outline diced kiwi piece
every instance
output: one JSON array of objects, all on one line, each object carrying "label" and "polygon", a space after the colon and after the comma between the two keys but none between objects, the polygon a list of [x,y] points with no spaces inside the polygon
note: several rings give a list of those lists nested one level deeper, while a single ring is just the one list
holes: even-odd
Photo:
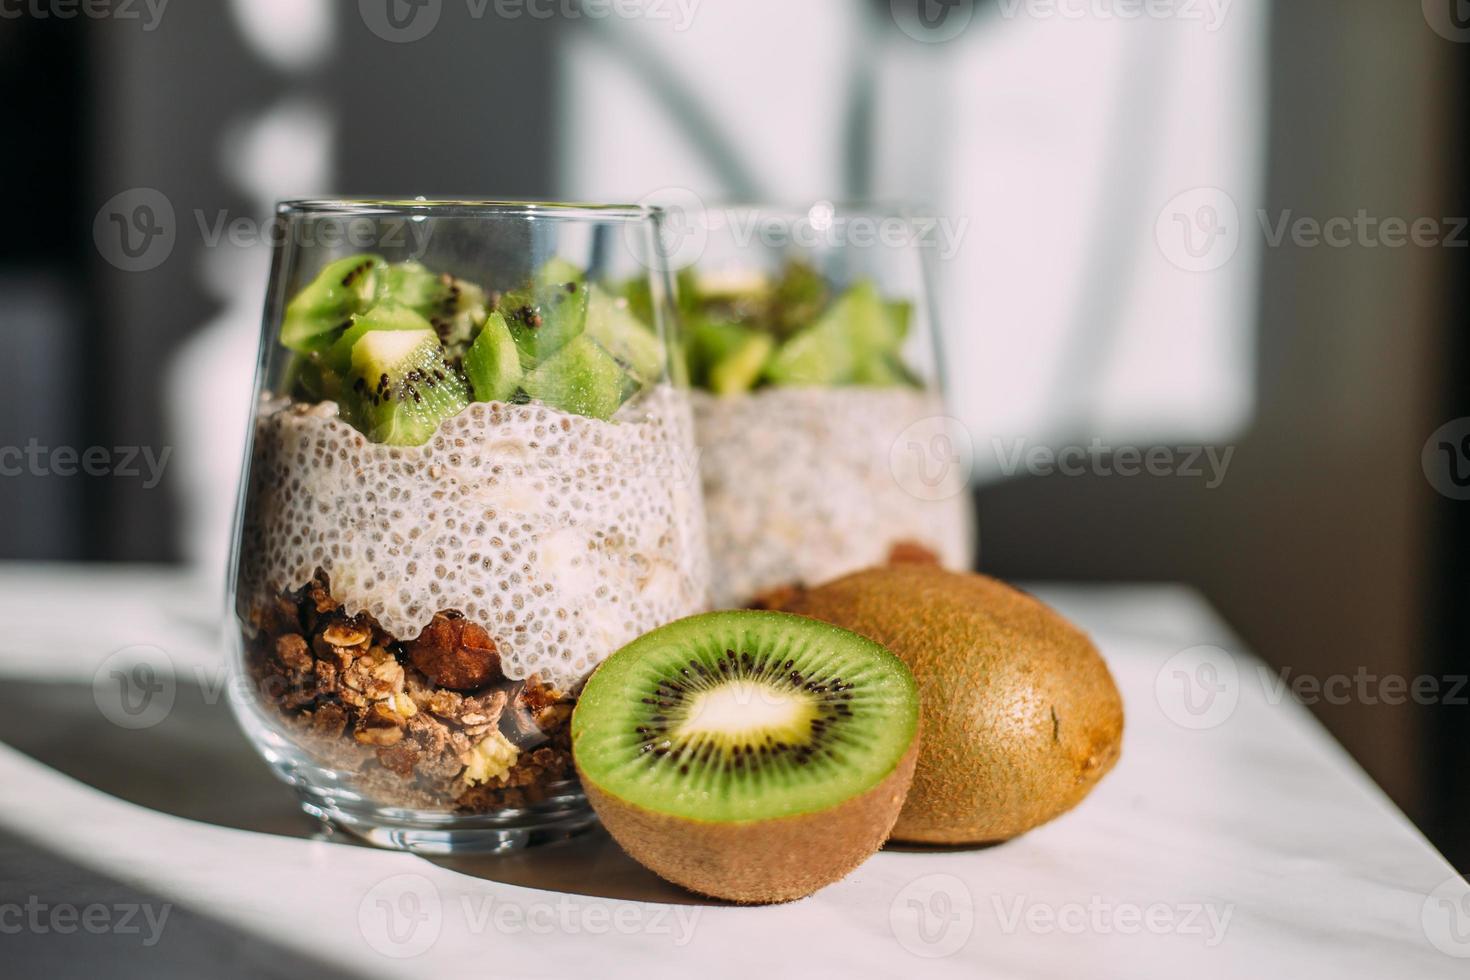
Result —
[{"label": "diced kiwi piece", "polygon": [[462,360],[464,371],[476,401],[509,401],[521,383],[522,375],[519,352],[504,318],[498,311],[490,314]]},{"label": "diced kiwi piece", "polygon": [[776,353],[767,369],[767,376],[775,383],[785,385],[832,385],[850,383],[856,379],[860,367],[897,350],[902,341],[897,325],[890,316],[875,285],[865,280],[854,285],[835,301],[816,323],[790,337]]},{"label": "diced kiwi piece", "polygon": [[364,333],[352,348],[349,381],[353,396],[352,415],[361,430],[373,441],[393,445],[418,445],[428,441],[442,421],[458,413],[469,404],[464,382],[446,361],[438,337],[432,329],[418,330],[372,330]]},{"label": "diced kiwi piece", "polygon": [[460,356],[474,337],[476,328],[484,321],[488,307],[485,291],[475,283],[434,272],[419,263],[410,261],[387,266],[379,274],[376,298],[377,303],[407,307],[425,317],[436,330],[452,356]]},{"label": "diced kiwi piece", "polygon": [[775,339],[767,333],[751,332],[732,350],[708,368],[708,387],[717,395],[726,396],[740,394],[750,390],[759,380],[775,346]]},{"label": "diced kiwi piece", "polygon": [[352,351],[359,340],[368,332],[378,330],[401,331],[433,330],[431,323],[417,312],[406,307],[390,305],[380,305],[352,318],[352,323],[328,351],[321,355],[323,365],[328,369],[346,376],[352,366]]},{"label": "diced kiwi piece", "polygon": [[900,344],[907,338],[912,320],[913,304],[910,300],[889,300],[884,304],[892,324],[895,336]]},{"label": "diced kiwi piece", "polygon": [[838,307],[834,307],[817,322],[787,339],[773,355],[766,367],[766,376],[775,384],[789,386],[820,386],[841,384],[850,381],[858,363],[856,353],[851,346]]},{"label": "diced kiwi piece", "polygon": [[710,315],[697,315],[687,322],[686,327],[689,337],[689,357],[693,383],[707,388],[710,368],[739,347],[754,331],[744,324]]},{"label": "diced kiwi piece", "polygon": [[541,265],[534,277],[537,286],[554,289],[572,283],[582,284],[585,280],[585,272],[580,268],[562,257],[553,257]]},{"label": "diced kiwi piece", "polygon": [[805,262],[793,261],[786,266],[772,293],[773,328],[781,336],[788,335],[813,323],[828,302],[829,294],[826,281],[819,271]]},{"label": "diced kiwi piece", "polygon": [[588,289],[581,271],[563,260],[553,259],[539,270],[528,287],[508,292],[502,296],[497,308],[503,315],[519,350],[523,369],[530,371],[585,331],[588,305]]},{"label": "diced kiwi piece", "polygon": [[631,856],[658,874],[693,891],[738,902],[777,902],[801,897],[845,875],[880,847],[898,817],[920,749],[920,699],[917,681],[903,662],[873,640],[814,620],[772,612],[735,611],[696,615],[653,630],[613,654],[590,676],[571,721],[572,754],[583,785],[608,831]]},{"label": "diced kiwi piece", "polygon": [[922,382],[902,361],[898,354],[885,354],[867,360],[858,365],[852,379],[853,383],[860,385],[895,387],[904,386],[918,388],[922,387]]},{"label": "diced kiwi piece", "polygon": [[420,263],[409,261],[387,265],[381,270],[377,278],[377,287],[374,298],[377,303],[402,306],[415,310],[426,317],[434,315],[444,308],[451,296],[451,278],[431,271]]},{"label": "diced kiwi piece", "polygon": [[359,254],[331,262],[287,304],[279,337],[281,343],[289,349],[302,353],[319,352],[328,349],[351,324],[351,317],[366,310],[374,301],[377,279],[384,266],[383,260],[376,255]]},{"label": "diced kiwi piece", "polygon": [[620,363],[643,385],[654,383],[664,375],[666,361],[664,347],[651,328],[634,316],[627,300],[615,297],[595,285],[589,287],[586,327],[586,334],[593,339]]},{"label": "diced kiwi piece", "polygon": [[293,352],[290,357],[279,389],[291,398],[308,402],[319,402],[339,399],[341,393],[341,384],[339,375],[325,369],[313,356]]},{"label": "diced kiwi piece", "polygon": [[526,375],[521,386],[531,397],[560,410],[597,419],[609,419],[622,402],[626,375],[615,359],[589,338],[582,336],[572,340]]},{"label": "diced kiwi piece", "polygon": [[475,336],[477,330],[486,320],[488,313],[488,299],[484,290],[476,284],[460,279],[450,279],[449,284],[450,294],[439,313],[429,317],[451,356],[461,356]]}]

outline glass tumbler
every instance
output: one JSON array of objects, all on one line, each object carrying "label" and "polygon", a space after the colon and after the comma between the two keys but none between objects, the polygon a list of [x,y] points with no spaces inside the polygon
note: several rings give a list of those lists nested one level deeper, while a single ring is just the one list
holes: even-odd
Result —
[{"label": "glass tumbler", "polygon": [[699,442],[716,606],[774,605],[785,591],[890,562],[935,562],[954,569],[969,569],[974,561],[975,529],[967,483],[971,461],[967,434],[944,410],[938,337],[926,282],[936,219],[896,211],[820,203],[806,210],[752,205],[700,208],[677,224],[685,234],[664,251],[687,262],[676,274]]},{"label": "glass tumbler", "polygon": [[238,671],[250,696],[233,699],[242,726],[279,776],[297,789],[305,810],[374,844],[432,853],[507,849],[567,836],[593,823],[569,756],[569,719],[581,682],[602,659],[639,634],[707,607],[708,568],[689,400],[666,275],[657,259],[660,213],[640,206],[408,201],[293,201],[280,206],[235,545],[232,595]]}]

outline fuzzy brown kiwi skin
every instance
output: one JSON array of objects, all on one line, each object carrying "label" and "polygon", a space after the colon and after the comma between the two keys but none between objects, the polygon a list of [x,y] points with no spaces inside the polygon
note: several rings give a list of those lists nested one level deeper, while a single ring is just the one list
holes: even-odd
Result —
[{"label": "fuzzy brown kiwi skin", "polygon": [[1124,721],[1122,699],[1103,660],[1087,636],[1040,601],[991,578],[913,565],[864,571],[788,597],[780,608],[842,626],[884,645],[908,664],[919,683],[925,739],[910,794],[892,834],[897,842],[972,846],[1008,840],[1056,817],[1078,804],[1119,759]]},{"label": "fuzzy brown kiwi skin", "polygon": [[896,821],[913,778],[921,738],[917,729],[912,744],[894,770],[871,790],[821,812],[768,820],[721,823],[699,821],[652,812],[602,790],[578,769],[587,797],[609,833],[631,857],[664,879],[698,894],[739,904],[775,904],[802,898],[846,876],[884,845]]}]

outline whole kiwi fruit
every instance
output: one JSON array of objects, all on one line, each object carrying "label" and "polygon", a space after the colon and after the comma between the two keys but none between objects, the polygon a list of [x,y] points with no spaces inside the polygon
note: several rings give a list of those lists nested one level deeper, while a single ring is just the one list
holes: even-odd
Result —
[{"label": "whole kiwi fruit", "polygon": [[922,565],[902,565],[864,571],[783,598],[780,608],[844,627],[884,645],[908,664],[920,686],[924,735],[913,783],[892,835],[897,841],[955,845],[1005,841],[1052,819],[1078,804],[1119,758],[1124,720],[1121,697],[1101,656],[1086,635],[1039,600],[994,579]]}]

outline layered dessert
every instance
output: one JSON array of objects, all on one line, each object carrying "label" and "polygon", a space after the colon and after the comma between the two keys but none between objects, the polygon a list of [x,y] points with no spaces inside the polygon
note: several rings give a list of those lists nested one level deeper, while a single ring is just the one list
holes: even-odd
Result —
[{"label": "layered dessert", "polygon": [[688,351],[711,558],[714,602],[720,606],[763,605],[790,588],[823,582],[855,570],[896,561],[932,561],[953,569],[968,569],[973,559],[973,526],[963,471],[932,458],[925,425],[946,415],[941,395],[908,367],[903,352],[909,344],[914,310],[909,301],[884,296],[870,279],[838,286],[807,264],[793,262],[778,275],[684,275],[679,296],[689,338]]},{"label": "layered dessert", "polygon": [[663,342],[625,298],[603,290],[575,267],[554,259],[523,284],[499,294],[413,263],[391,264],[369,254],[332,262],[286,306],[279,338],[293,356],[276,389],[263,393],[254,427],[237,590],[246,666],[261,693],[253,707],[316,761],[376,804],[474,814],[530,806],[565,791],[572,777],[567,725],[578,688],[599,661],[634,637],[706,606],[708,582],[698,490],[691,474],[692,426],[688,394],[667,383]]}]

